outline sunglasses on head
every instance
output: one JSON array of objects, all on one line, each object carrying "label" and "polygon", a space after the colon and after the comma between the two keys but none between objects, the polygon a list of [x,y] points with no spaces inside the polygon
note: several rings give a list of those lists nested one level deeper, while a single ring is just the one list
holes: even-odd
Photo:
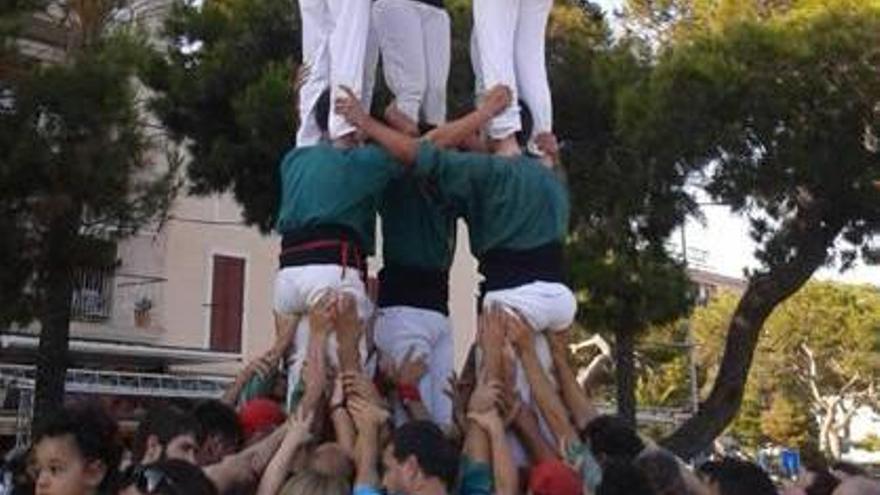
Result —
[{"label": "sunglasses on head", "polygon": [[174,481],[162,469],[155,467],[139,467],[134,472],[132,476],[133,483],[139,491],[148,495],[152,495],[156,493],[164,487],[170,491],[176,494],[176,487]]}]

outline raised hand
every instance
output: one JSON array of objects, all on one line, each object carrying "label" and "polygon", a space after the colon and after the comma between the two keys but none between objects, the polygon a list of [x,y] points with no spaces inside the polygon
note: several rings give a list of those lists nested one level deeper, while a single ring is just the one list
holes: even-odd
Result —
[{"label": "raised hand", "polygon": [[569,351],[570,333],[567,329],[563,331],[546,332],[546,337],[551,353],[559,357],[568,358]]},{"label": "raised hand", "polygon": [[380,426],[389,419],[390,416],[387,410],[372,403],[360,397],[355,396],[348,399],[347,404],[347,408],[357,429],[361,431],[367,428],[376,428]]},{"label": "raised hand", "polygon": [[327,291],[309,311],[309,319],[310,329],[311,333],[327,334],[333,329],[334,323],[337,318],[338,307],[337,302],[339,295]]},{"label": "raised hand", "polygon": [[337,307],[335,319],[338,338],[349,337],[355,339],[359,338],[362,331],[362,326],[360,322],[355,299],[351,294],[343,293],[337,297],[336,302]]},{"label": "raised hand", "polygon": [[468,413],[468,419],[473,421],[485,431],[491,433],[503,433],[505,426],[496,409],[491,409],[484,412],[472,412]]},{"label": "raised hand", "polygon": [[295,437],[305,440],[311,437],[310,431],[313,423],[314,415],[312,411],[305,412],[304,408],[299,408],[295,413],[290,415],[287,421],[287,436],[297,436]]},{"label": "raised hand", "polygon": [[480,413],[493,409],[500,404],[502,391],[500,382],[491,381],[481,381],[477,386],[470,398],[468,409],[469,413],[475,412]]},{"label": "raised hand", "polygon": [[501,318],[503,310],[494,307],[484,312],[480,315],[479,342],[480,346],[484,353],[501,349],[504,345],[505,339],[505,333],[504,322]]},{"label": "raised hand", "polygon": [[344,95],[337,98],[335,102],[335,113],[343,117],[352,125],[359,128],[362,127],[369,117],[369,115],[363,108],[359,99],[352,89],[347,86],[342,85],[340,88]]},{"label": "raised hand", "polygon": [[421,380],[427,371],[427,364],[424,355],[414,356],[415,351],[415,347],[410,347],[403,359],[396,368],[394,376],[396,384],[413,385],[417,385]]},{"label": "raised hand", "polygon": [[512,102],[512,93],[509,87],[499,84],[489,89],[479,107],[479,109],[488,113],[494,117],[504,111]]},{"label": "raised hand", "polygon": [[353,396],[370,402],[378,407],[384,407],[384,401],[372,382],[363,375],[359,373],[344,373],[342,376],[343,387],[346,400],[350,402]]},{"label": "raised hand", "polygon": [[519,354],[530,350],[534,350],[534,331],[520,316],[516,316],[504,310],[500,317],[507,332],[508,339]]}]

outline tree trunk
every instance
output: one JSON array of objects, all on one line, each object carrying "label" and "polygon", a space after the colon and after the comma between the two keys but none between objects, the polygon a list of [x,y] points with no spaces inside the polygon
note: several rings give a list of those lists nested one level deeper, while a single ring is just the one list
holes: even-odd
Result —
[{"label": "tree trunk", "polygon": [[636,427],[636,413],[637,405],[635,388],[636,384],[634,355],[635,347],[635,332],[625,329],[621,329],[616,333],[615,360],[616,383],[618,415],[634,428]]},{"label": "tree trunk", "polygon": [[42,295],[41,326],[38,349],[34,403],[34,424],[39,424],[51,411],[56,410],[63,405],[65,383],[68,359],[70,317],[72,290],[73,292],[71,261],[74,257],[73,250],[76,236],[75,223],[70,215],[54,221],[47,236],[47,250],[40,277],[40,291]]},{"label": "tree trunk", "polygon": [[729,324],[724,352],[716,378],[708,398],[701,404],[698,412],[686,421],[674,432],[660,443],[686,460],[706,450],[735,418],[740,408],[751,364],[763,324],[775,307],[797,291],[827,259],[829,248],[841,230],[843,224],[817,221],[812,229],[802,226],[795,235],[799,241],[796,254],[789,259],[752,278],[738,304]]}]

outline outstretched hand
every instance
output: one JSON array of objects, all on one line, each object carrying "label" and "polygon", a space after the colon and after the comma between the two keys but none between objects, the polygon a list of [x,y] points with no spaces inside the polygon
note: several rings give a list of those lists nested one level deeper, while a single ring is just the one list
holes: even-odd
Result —
[{"label": "outstretched hand", "polygon": [[338,88],[345,94],[335,99],[335,113],[343,117],[352,125],[359,128],[363,127],[369,115],[363,108],[359,99],[355,93],[350,87],[342,85]]},{"label": "outstretched hand", "polygon": [[493,116],[496,116],[505,110],[512,102],[512,93],[510,88],[504,85],[498,84],[489,89],[479,107],[482,110]]}]

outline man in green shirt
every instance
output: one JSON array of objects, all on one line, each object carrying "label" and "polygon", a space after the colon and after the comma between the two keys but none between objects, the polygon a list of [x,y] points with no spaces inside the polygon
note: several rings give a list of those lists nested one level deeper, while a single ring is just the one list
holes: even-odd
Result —
[{"label": "man in green shirt", "polygon": [[[276,228],[282,238],[278,272],[275,284],[274,307],[277,319],[282,320],[306,313],[328,291],[353,297],[357,304],[359,316],[364,320],[372,312],[372,305],[365,291],[366,257],[374,251],[375,219],[384,189],[390,181],[402,174],[402,167],[380,147],[372,145],[358,145],[352,134],[332,142],[326,140],[330,98],[328,90],[319,103],[316,119],[326,138],[316,145],[298,147],[287,153],[280,164],[281,186],[281,201]],[[292,354],[288,360],[288,409],[292,410],[309,339],[308,322],[303,318],[298,324]],[[335,355],[335,337],[329,340],[331,360]],[[365,356],[365,342],[360,356]]]},{"label": "man in green shirt", "polygon": [[[456,211],[440,194],[437,185],[408,173],[391,181],[384,194],[381,207],[383,248],[383,267],[379,274],[379,311],[376,319],[374,337],[377,348],[399,367],[409,354],[411,359],[421,360],[425,366],[425,374],[415,383],[405,383],[408,378],[398,375],[398,395],[403,398],[405,409],[411,409],[411,402],[421,403],[434,422],[445,428],[452,425],[452,404],[445,392],[454,364],[454,346],[448,306],[448,281],[455,245]],[[392,104],[386,112],[386,121],[401,131],[415,133],[418,126]],[[397,411],[396,420],[404,420],[404,411]]]}]

